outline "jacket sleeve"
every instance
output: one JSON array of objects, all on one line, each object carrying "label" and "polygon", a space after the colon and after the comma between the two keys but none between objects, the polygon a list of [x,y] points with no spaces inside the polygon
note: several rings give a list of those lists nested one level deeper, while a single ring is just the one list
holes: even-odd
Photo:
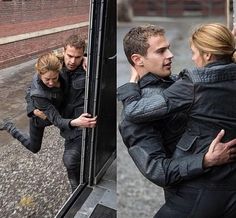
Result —
[{"label": "jacket sleeve", "polygon": [[124,119],[119,126],[119,130],[122,137],[124,143],[128,149],[129,154],[133,160],[135,164],[141,173],[149,180],[155,184],[162,187],[173,185],[180,182],[184,180],[189,180],[195,177],[202,175],[205,171],[202,166],[204,155],[203,153],[199,154],[190,155],[186,157],[176,159],[167,157],[165,147],[163,146],[161,134],[149,124],[138,124],[132,123]]},{"label": "jacket sleeve", "polygon": [[[188,110],[192,104],[194,96],[194,87],[188,78],[182,78],[161,93],[154,95],[146,96],[148,95],[142,96],[141,91],[138,86],[138,84],[131,83],[127,83],[126,86],[121,87],[118,90],[118,98],[122,101],[124,107],[125,115],[126,119],[130,120],[130,121],[138,123],[150,121],[160,119],[167,114],[174,113],[179,111]],[[119,97],[120,92],[120,99]]]},{"label": "jacket sleeve", "polygon": [[36,108],[35,107],[33,103],[33,101],[31,97],[30,96],[30,86],[29,86],[26,91],[26,95],[25,97],[27,105],[26,107],[27,115],[28,117],[32,117],[34,115],[33,112]]},{"label": "jacket sleeve", "polygon": [[47,117],[48,120],[54,125],[62,130],[65,129],[71,129],[70,123],[71,119],[66,119],[62,118],[57,109],[52,105],[48,99],[37,97],[33,97],[33,103],[36,108],[43,111]]}]

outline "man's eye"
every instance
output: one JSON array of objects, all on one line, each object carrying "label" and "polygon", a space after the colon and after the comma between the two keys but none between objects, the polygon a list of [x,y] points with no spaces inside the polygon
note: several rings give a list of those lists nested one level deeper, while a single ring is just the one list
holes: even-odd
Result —
[{"label": "man's eye", "polygon": [[164,53],[165,49],[161,49],[156,51],[157,54],[161,54]]}]

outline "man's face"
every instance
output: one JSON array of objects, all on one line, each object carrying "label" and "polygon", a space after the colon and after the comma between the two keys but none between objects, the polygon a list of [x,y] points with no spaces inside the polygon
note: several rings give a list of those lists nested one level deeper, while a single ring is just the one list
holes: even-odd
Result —
[{"label": "man's face", "polygon": [[83,48],[78,48],[78,49],[74,47],[67,45],[67,46],[64,50],[64,62],[67,69],[71,71],[75,70],[81,63],[82,62],[84,53]]},{"label": "man's face", "polygon": [[171,67],[173,55],[169,49],[170,46],[169,43],[165,37],[166,36],[153,36],[148,39],[148,42],[150,46],[147,51],[147,55],[142,57],[144,67],[146,72],[151,72],[161,77],[165,77],[170,75],[171,73]]}]

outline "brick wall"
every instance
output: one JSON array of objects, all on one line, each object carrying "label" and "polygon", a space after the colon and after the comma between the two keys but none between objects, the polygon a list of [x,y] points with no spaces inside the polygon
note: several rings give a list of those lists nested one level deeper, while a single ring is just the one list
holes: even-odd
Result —
[{"label": "brick wall", "polygon": [[[88,29],[86,25],[89,19],[89,6],[90,1],[86,0],[15,0],[9,1],[0,0],[0,69],[34,58],[43,52],[60,47],[61,47],[63,41],[71,34],[76,34],[78,33],[87,36]],[[49,34],[41,35],[27,38],[27,35],[34,33],[39,33],[43,30],[48,30]],[[69,25],[76,25],[82,23],[81,27],[72,27],[67,30],[63,30],[63,27],[67,27]],[[6,39],[12,38],[14,36],[15,41],[8,43],[2,43]],[[62,28],[63,31],[59,30],[60,31],[50,33],[51,30],[56,28]],[[18,40],[22,33],[26,39]]]},{"label": "brick wall", "polygon": [[226,1],[222,0],[157,0],[135,0],[132,5],[133,7],[135,17],[136,16],[167,16],[171,17],[184,16],[191,16],[196,15],[207,16],[211,16],[224,15],[225,13],[225,9]]}]

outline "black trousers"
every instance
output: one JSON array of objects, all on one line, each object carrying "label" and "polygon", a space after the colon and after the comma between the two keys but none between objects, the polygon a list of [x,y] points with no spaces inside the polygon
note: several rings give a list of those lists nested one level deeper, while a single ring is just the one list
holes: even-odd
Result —
[{"label": "black trousers", "polygon": [[[40,151],[45,127],[50,125],[52,124],[48,121],[43,120],[36,118],[31,118],[29,124],[29,134],[26,134],[16,127],[12,123],[8,125],[6,130],[15,138],[19,141],[20,141],[22,145],[32,152],[36,153]],[[67,170],[68,178],[70,182],[72,190],[73,192],[80,183],[80,172],[81,154],[81,150],[82,138],[83,137],[79,136],[69,140],[65,140],[65,148],[63,157],[63,161],[65,166]]]},{"label": "black trousers", "polygon": [[63,157],[63,161],[65,166],[67,170],[68,178],[69,179],[72,190],[73,191],[75,190],[80,183],[80,173],[81,157],[81,153],[82,137],[80,136],[77,137],[72,139],[69,139],[65,140],[65,148]]},{"label": "black trousers", "polygon": [[10,134],[16,139],[21,142],[22,145],[32,152],[35,153],[39,152],[41,148],[42,140],[44,132],[45,127],[50,125],[52,124],[48,121],[46,121],[39,119],[35,118],[31,118],[29,121],[29,134],[24,133],[19,129],[12,123],[8,125],[6,131]]},{"label": "black trousers", "polygon": [[228,187],[216,187],[212,188],[206,187],[193,187],[183,186],[176,189],[175,194],[172,192],[170,196],[166,199],[166,203],[161,207],[154,217],[157,218],[232,218],[236,217],[236,188],[232,189]]}]

